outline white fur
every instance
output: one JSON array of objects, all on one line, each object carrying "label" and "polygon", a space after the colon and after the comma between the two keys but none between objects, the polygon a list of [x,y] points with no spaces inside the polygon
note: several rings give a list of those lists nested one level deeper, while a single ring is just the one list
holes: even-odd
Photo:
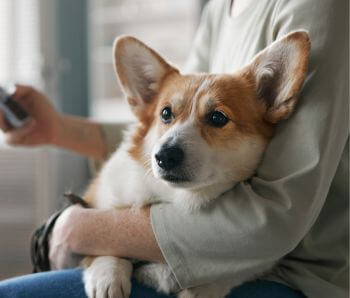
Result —
[{"label": "white fur", "polygon": [[179,91],[178,93],[176,93],[172,96],[170,101],[172,105],[172,109],[175,110],[179,109],[183,103],[184,99],[183,93],[182,95]]},{"label": "white fur", "polygon": [[85,287],[85,291],[88,297],[99,298],[109,297],[128,298],[131,291],[131,284],[132,264],[127,260],[109,256],[102,256],[94,259],[92,263],[84,272],[83,278]]},{"label": "white fur", "polygon": [[[205,96],[209,94],[207,93],[210,89],[211,84],[212,86],[213,80],[212,78],[205,78],[198,87],[196,92],[193,97],[193,103],[195,103],[197,99],[201,92],[206,92]],[[193,112],[193,109],[192,110]]]},{"label": "white fur", "polygon": [[162,292],[168,294],[176,292],[179,290],[178,284],[170,268],[166,264],[156,263],[150,263],[139,268],[135,271],[135,275],[136,279],[142,283],[144,283],[151,287],[155,288],[157,291]]}]

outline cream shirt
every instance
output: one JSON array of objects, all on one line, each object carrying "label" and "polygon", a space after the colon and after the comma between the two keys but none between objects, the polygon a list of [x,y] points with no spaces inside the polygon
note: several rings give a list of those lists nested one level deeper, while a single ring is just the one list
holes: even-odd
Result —
[{"label": "cream shirt", "polygon": [[[349,0],[264,0],[254,1],[238,16],[230,17],[230,0],[214,0],[209,3],[204,10],[201,22],[185,72],[230,73],[248,63],[255,54],[276,39],[293,30],[304,29],[309,31],[312,44],[309,71],[296,112],[290,119],[279,125],[276,135],[268,147],[262,162],[255,176],[248,182],[240,183],[209,207],[193,216],[181,214],[170,204],[159,204],[151,207],[152,226],[159,245],[180,286],[184,288],[205,284],[218,279],[237,276],[247,272],[256,272],[259,268],[279,261],[272,271],[261,278],[280,282],[300,290],[309,298],[348,298],[349,242],[348,234],[349,208],[349,116],[348,112],[349,98],[348,47],[349,41],[348,22]],[[103,126],[108,147],[113,151],[121,140],[120,126]]]}]

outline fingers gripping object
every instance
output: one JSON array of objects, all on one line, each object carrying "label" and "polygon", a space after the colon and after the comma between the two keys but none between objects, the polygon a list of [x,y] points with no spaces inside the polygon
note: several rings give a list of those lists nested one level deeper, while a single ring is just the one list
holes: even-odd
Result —
[{"label": "fingers gripping object", "polygon": [[32,236],[31,241],[31,259],[33,267],[33,273],[51,270],[49,256],[49,242],[52,231],[55,224],[58,218],[62,213],[66,209],[70,206],[78,204],[85,208],[89,208],[89,206],[83,199],[76,195],[72,193],[67,193],[63,196],[68,200],[64,207],[52,215],[43,225],[36,229]]},{"label": "fingers gripping object", "polygon": [[23,126],[27,123],[29,119],[28,115],[24,110],[17,102],[12,99],[11,95],[15,89],[14,87],[10,88],[7,88],[0,86],[0,109],[4,112],[7,122],[14,128],[19,128]]}]

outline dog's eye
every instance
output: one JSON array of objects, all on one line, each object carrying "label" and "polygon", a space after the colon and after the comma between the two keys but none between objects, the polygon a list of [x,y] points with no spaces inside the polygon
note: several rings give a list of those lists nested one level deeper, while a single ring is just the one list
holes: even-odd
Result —
[{"label": "dog's eye", "polygon": [[166,107],[162,110],[161,114],[161,118],[163,122],[167,124],[171,122],[172,115],[172,111],[170,107]]},{"label": "dog's eye", "polygon": [[224,113],[223,112],[215,111],[210,114],[209,113],[209,118],[208,120],[209,124],[215,127],[222,127],[226,125],[228,121],[228,119]]}]

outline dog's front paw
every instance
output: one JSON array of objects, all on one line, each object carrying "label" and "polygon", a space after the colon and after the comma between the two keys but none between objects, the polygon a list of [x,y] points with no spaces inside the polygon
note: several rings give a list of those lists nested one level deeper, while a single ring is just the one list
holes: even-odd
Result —
[{"label": "dog's front paw", "polygon": [[86,295],[90,298],[128,298],[131,291],[131,282],[132,264],[126,260],[109,256],[95,258],[92,263],[84,272],[84,279]]}]

